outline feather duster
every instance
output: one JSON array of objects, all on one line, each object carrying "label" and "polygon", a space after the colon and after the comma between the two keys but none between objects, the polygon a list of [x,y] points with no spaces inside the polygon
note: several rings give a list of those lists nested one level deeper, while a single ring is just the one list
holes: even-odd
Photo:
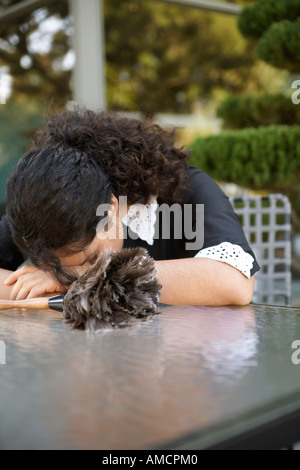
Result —
[{"label": "feather duster", "polygon": [[154,261],[144,248],[130,248],[116,252],[106,251],[102,253],[94,265],[87,270],[84,275],[74,282],[65,297],[63,313],[67,323],[76,329],[94,331],[105,328],[122,328],[150,318],[158,312],[159,297],[161,288],[156,278],[157,274]]}]

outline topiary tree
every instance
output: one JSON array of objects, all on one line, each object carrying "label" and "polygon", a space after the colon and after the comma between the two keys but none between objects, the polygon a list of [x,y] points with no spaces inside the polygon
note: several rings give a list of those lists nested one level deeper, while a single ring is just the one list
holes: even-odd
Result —
[{"label": "topiary tree", "polygon": [[[192,145],[191,163],[207,170],[216,180],[231,182],[259,190],[279,191],[289,195],[296,209],[300,177],[300,150],[298,142],[300,135],[300,106],[293,104],[290,96],[279,94],[256,97],[241,95],[229,98],[219,106],[218,116],[222,118],[227,129],[243,129],[232,132],[224,132],[216,136],[196,140]],[[238,20],[239,27],[243,35],[257,44],[257,51],[259,58],[275,67],[294,73],[300,73],[300,0],[257,0],[255,4],[244,8]],[[298,204],[298,215],[300,215],[300,209]]]},{"label": "topiary tree", "polygon": [[196,139],[191,146],[192,151],[190,159],[191,164],[202,169],[218,180],[238,183],[239,185],[248,187],[255,190],[262,190],[278,191],[289,195],[299,187],[300,173],[300,126],[269,126],[256,129],[245,129],[232,132],[223,132],[219,135]]},{"label": "topiary tree", "polygon": [[268,29],[271,25],[285,19],[292,21],[300,15],[300,0],[260,0],[254,5],[245,7],[242,11],[238,19],[238,26],[243,35],[247,38],[259,39]]},{"label": "topiary tree", "polygon": [[[300,107],[293,104],[291,98],[282,94],[258,96],[241,95],[230,97],[221,104],[217,111],[218,116],[224,120],[224,127],[229,129],[259,128],[263,126],[272,126],[266,129],[266,133],[262,130],[249,133],[233,133],[230,138],[227,134],[203,140],[203,148],[201,143],[201,139],[192,145],[193,149],[197,148],[205,149],[205,162],[192,156],[192,162],[196,158],[198,164],[205,165],[216,179],[230,181],[238,184],[242,181],[244,185],[261,189],[271,188],[272,184],[279,181],[276,166],[274,166],[274,153],[271,148],[277,149],[280,153],[280,167],[283,171],[280,177],[280,187],[282,192],[289,192],[297,186],[297,180],[292,185],[288,175],[288,163],[284,165],[283,161],[294,157],[291,147],[282,140],[278,141],[281,131],[273,125],[300,126]],[[247,37],[257,41],[257,49],[259,54],[267,62],[277,67],[285,68],[293,72],[300,71],[300,0],[258,0],[254,5],[245,7],[240,15],[238,22],[241,32]],[[216,159],[216,151],[214,147],[215,140],[217,149],[221,141],[224,153],[230,159],[229,171],[225,171]],[[246,154],[249,161],[246,173],[235,171],[239,166],[239,162],[235,163],[235,159],[242,160]],[[261,178],[261,164],[269,171],[263,173],[265,178]],[[267,136],[268,142],[268,152],[266,145],[260,136]],[[285,129],[286,135],[292,135],[293,131],[289,132]]]},{"label": "topiary tree", "polygon": [[221,103],[217,110],[217,114],[219,118],[223,119],[225,129],[240,129],[252,127],[256,128],[262,126],[267,126],[275,124],[280,125],[300,125],[300,106],[295,106],[290,98],[282,94],[270,94],[263,96],[241,95],[231,96]]},{"label": "topiary tree", "polygon": [[[284,69],[294,74],[300,73],[300,0],[258,0],[255,5],[245,7],[239,16],[238,23],[240,30],[244,36],[257,42],[257,54],[261,60],[277,68]],[[224,120],[224,127],[228,129],[234,128],[257,127],[263,125],[282,124],[299,125],[300,110],[293,104],[289,96],[277,94],[260,97],[253,97],[241,95],[229,98],[220,105],[217,111],[218,116]]]},{"label": "topiary tree", "polygon": [[293,73],[297,73],[300,72],[300,13],[299,17],[296,21],[290,22],[292,21],[285,20],[272,24],[259,40],[257,49],[259,58],[277,68],[285,69]]},{"label": "topiary tree", "polygon": [[300,52],[299,48],[300,32],[300,0],[260,0],[253,6],[245,7],[239,17],[238,24],[240,30],[245,37],[254,39],[258,41],[257,49],[259,58],[277,68],[283,68],[294,73],[300,72]]}]

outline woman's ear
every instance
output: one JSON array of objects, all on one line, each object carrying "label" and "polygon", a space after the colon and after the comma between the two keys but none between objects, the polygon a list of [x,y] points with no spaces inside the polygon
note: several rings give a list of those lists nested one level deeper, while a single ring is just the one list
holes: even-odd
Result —
[{"label": "woman's ear", "polygon": [[128,205],[126,196],[121,196],[118,200],[113,194],[111,204],[111,212],[110,214],[114,213],[118,216],[119,220],[123,220],[121,219],[126,215],[128,211],[130,206]]},{"label": "woman's ear", "polygon": [[112,196],[112,201],[111,203],[114,208],[114,209],[117,213],[119,209],[119,203],[117,198],[113,195]]}]

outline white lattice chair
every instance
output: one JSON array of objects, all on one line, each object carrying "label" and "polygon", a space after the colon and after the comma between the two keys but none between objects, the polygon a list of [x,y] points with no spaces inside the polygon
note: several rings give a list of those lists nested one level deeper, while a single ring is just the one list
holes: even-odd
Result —
[{"label": "white lattice chair", "polygon": [[266,197],[260,196],[244,196],[230,199],[236,213],[239,217],[247,239],[257,258],[258,263],[262,270],[256,274],[256,284],[253,302],[261,304],[279,304],[289,306],[291,305],[291,205],[289,200],[286,196],[279,194],[272,194]]}]

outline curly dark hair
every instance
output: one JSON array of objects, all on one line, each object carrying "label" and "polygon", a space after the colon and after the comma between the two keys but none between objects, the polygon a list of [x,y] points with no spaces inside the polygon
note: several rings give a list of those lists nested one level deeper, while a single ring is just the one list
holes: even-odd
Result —
[{"label": "curly dark hair", "polygon": [[30,259],[35,266],[52,272],[62,285],[70,285],[76,278],[73,273],[69,274],[63,271],[59,258],[54,252],[61,249],[66,255],[82,251],[93,241],[96,235],[97,225],[102,218],[96,216],[96,208],[101,204],[110,204],[112,200],[112,190],[107,176],[93,159],[85,153],[73,149],[50,148],[44,149],[35,149],[24,155],[17,166],[7,185],[7,215],[15,243],[26,259]]},{"label": "curly dark hair", "polygon": [[115,196],[127,196],[129,204],[139,203],[146,204],[152,195],[157,195],[164,203],[171,204],[175,202],[179,202],[182,196],[182,190],[187,186],[187,167],[188,153],[174,146],[174,131],[168,132],[152,122],[124,117],[112,112],[96,112],[84,109],[78,109],[74,112],[66,111],[52,116],[44,129],[37,132],[34,142],[36,147],[57,146],[68,148],[76,148],[76,150],[85,152],[95,158],[108,176]]},{"label": "curly dark hair", "polygon": [[187,183],[187,153],[174,147],[174,134],[162,130],[159,126],[134,119],[125,118],[113,113],[82,110],[74,112],[63,112],[50,118],[45,128],[36,134],[34,147],[22,157],[7,185],[7,215],[12,230],[14,241],[26,258],[30,258],[35,266],[51,271],[62,284],[71,284],[75,279],[73,275],[65,273],[55,252],[59,250],[69,254],[80,252],[92,242],[96,235],[96,229],[100,219],[96,214],[98,205],[111,203],[113,197],[126,196],[130,205],[138,202],[146,204],[152,195],[156,195],[164,203],[179,202]]}]

